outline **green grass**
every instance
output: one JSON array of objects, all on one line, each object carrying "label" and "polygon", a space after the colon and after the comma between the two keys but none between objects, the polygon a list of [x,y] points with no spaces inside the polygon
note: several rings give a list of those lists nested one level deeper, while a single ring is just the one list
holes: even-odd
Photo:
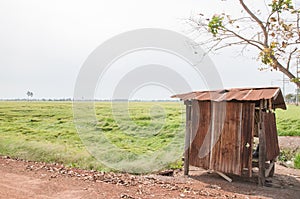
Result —
[{"label": "green grass", "polygon": [[294,164],[295,168],[300,169],[300,153],[298,153],[295,157]]},{"label": "green grass", "polygon": [[[95,112],[97,123],[87,126],[88,133],[82,132],[79,137],[73,121],[72,102],[0,102],[0,103],[0,154],[23,159],[38,161],[63,163],[68,166],[73,166],[87,169],[110,170],[94,158],[89,152],[91,152],[97,158],[103,158],[109,161],[121,162],[130,160],[134,161],[144,154],[146,158],[159,151],[169,151],[168,147],[175,139],[175,147],[181,150],[184,134],[184,129],[183,122],[184,114],[182,110],[183,106],[181,103],[173,102],[166,103],[152,102],[130,102],[127,110],[118,109],[112,114],[111,102],[99,102],[95,103]],[[162,166],[177,168],[180,163],[174,161]]]},{"label": "green grass", "polygon": [[[144,156],[144,160],[137,164],[143,164],[154,163],[149,167],[150,171],[155,166],[167,168],[176,168],[180,167],[182,163],[179,158],[174,161],[174,155],[182,154],[184,139],[184,107],[183,103],[177,102],[130,102],[127,109],[118,108],[112,113],[111,102],[96,102],[94,115],[96,116],[96,122],[81,123],[77,128],[81,133],[79,137],[73,119],[72,102],[34,102],[30,101],[18,102],[14,102],[0,101],[0,155],[6,155],[27,160],[62,163],[68,166],[79,167],[84,169],[107,170],[111,170],[96,159],[103,159],[109,162],[124,164],[130,162],[136,164],[140,156]],[[289,105],[287,111],[280,110],[276,110],[277,124],[279,135],[300,136],[300,107]],[[163,157],[159,152],[163,152],[168,155]],[[294,162],[299,161],[299,154]],[[166,164],[160,160],[166,160]],[[124,105],[120,103],[115,106]],[[137,166],[128,164],[127,166]],[[138,168],[132,172],[138,171]],[[121,170],[123,168],[116,167]]]},{"label": "green grass", "polygon": [[300,136],[300,106],[290,105],[288,105],[287,110],[282,110],[280,109],[276,110],[276,115],[278,134],[281,136]]}]

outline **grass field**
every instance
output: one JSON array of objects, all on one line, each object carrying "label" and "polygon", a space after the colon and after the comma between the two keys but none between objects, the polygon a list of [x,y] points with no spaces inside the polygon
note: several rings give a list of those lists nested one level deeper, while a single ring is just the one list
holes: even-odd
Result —
[{"label": "grass field", "polygon": [[282,110],[280,109],[276,110],[277,124],[278,134],[282,136],[300,136],[300,106],[290,105],[288,105],[287,110]]},{"label": "grass field", "polygon": [[[135,161],[138,156],[145,154],[146,159],[158,151],[171,151],[168,147],[173,142],[172,150],[176,149],[181,154],[184,141],[184,107],[182,103],[176,102],[130,102],[128,110],[116,112],[112,115],[111,103],[107,102],[99,102],[95,103],[95,113],[97,122],[89,129],[91,133],[78,135],[77,131],[73,122],[72,102],[35,102],[31,101],[19,102],[10,102],[2,101],[0,104],[0,154],[29,160],[62,163],[66,165],[88,169],[105,170],[109,169],[95,159],[89,152],[92,152],[97,158],[97,151],[104,152],[99,154],[99,158],[111,158],[115,161],[122,162],[122,159]],[[278,131],[280,135],[295,135],[300,136],[300,108],[295,106],[289,106],[287,111],[276,110]],[[181,167],[181,162],[178,157],[178,161],[170,162],[164,167]],[[117,151],[105,149],[112,146],[121,150]],[[110,145],[103,141],[104,136]],[[88,145],[87,149],[84,145]]]},{"label": "grass field", "polygon": [[[88,150],[93,152],[93,146],[101,146],[101,151],[107,146],[100,140],[104,137],[107,138],[112,145],[122,150],[127,155],[129,151],[132,159],[142,154],[151,154],[161,150],[167,150],[166,146],[176,138],[178,149],[182,148],[184,136],[184,129],[183,122],[184,114],[182,110],[183,106],[181,103],[171,102],[167,103],[151,102],[130,102],[127,112],[130,118],[123,118],[124,113],[116,112],[112,115],[111,103],[107,102],[103,102],[95,103],[95,113],[97,122],[86,138],[84,133],[79,137],[73,122],[72,102],[35,102],[31,101],[19,102],[6,102],[2,101],[0,105],[0,154],[30,160],[62,163],[68,166],[72,166],[89,169],[106,170],[107,168],[97,161],[87,150],[84,145],[88,145]],[[105,155],[120,161],[120,157],[129,159],[121,154],[110,152],[103,155]],[[179,167],[181,163],[178,161],[164,166],[171,167]],[[99,147],[94,148],[99,151]]]}]

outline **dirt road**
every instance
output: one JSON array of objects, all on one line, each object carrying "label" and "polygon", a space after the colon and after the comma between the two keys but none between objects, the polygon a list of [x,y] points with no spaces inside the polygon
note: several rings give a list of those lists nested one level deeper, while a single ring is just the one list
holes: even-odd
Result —
[{"label": "dirt road", "polygon": [[[175,171],[173,176],[151,175],[138,176],[125,174],[106,173],[66,168],[62,165],[23,161],[0,156],[0,199],[15,198],[21,199],[34,198],[103,198],[107,199],[114,198],[285,198],[299,198],[300,194],[300,170],[288,168],[276,164],[275,176],[271,179],[270,187],[257,187],[257,176],[250,179],[232,176],[233,182],[229,183],[216,174],[210,174],[206,171],[192,166],[189,177],[184,177],[182,171]],[[299,148],[300,137],[280,137],[279,142],[281,148]]]},{"label": "dirt road", "polygon": [[296,198],[300,196],[300,171],[276,165],[276,174],[272,180],[271,187],[267,187],[261,188],[256,185],[256,177],[249,180],[234,176],[232,184],[226,181],[215,174],[208,174],[206,171],[192,167],[189,178],[183,176],[181,171],[175,172],[173,176],[150,175],[138,176],[123,174],[105,173],[66,168],[61,165],[30,162],[1,157],[0,160],[0,198],[101,198],[203,198]]}]

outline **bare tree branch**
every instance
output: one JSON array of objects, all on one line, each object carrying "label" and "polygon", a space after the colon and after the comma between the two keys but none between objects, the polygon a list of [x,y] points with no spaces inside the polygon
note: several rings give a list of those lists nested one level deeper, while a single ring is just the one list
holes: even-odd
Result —
[{"label": "bare tree branch", "polygon": [[265,27],[260,19],[257,17],[255,15],[245,4],[243,0],[239,0],[240,3],[244,9],[258,24],[261,28],[264,34],[265,39],[264,42],[265,47],[268,47],[268,34]]},{"label": "bare tree branch", "polygon": [[265,45],[257,41],[253,40],[247,39],[233,31],[225,28],[225,30],[231,33],[240,39],[256,47],[260,50],[262,50],[264,49],[259,46],[259,45],[263,45],[263,46]]},{"label": "bare tree branch", "polygon": [[298,37],[297,41],[300,42],[300,15],[298,11],[297,16],[297,20],[296,21],[297,27]]},{"label": "bare tree branch", "polygon": [[298,49],[299,48],[295,48],[289,55],[287,63],[287,65],[286,69],[289,71],[290,64],[292,56]]}]

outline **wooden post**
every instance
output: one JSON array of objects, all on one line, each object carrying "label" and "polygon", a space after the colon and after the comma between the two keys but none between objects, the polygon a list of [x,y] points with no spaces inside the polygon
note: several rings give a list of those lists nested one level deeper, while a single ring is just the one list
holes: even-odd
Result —
[{"label": "wooden post", "polygon": [[260,186],[264,186],[265,184],[265,169],[266,151],[266,147],[265,134],[264,119],[262,110],[264,107],[264,100],[260,100],[259,117],[258,129],[259,137],[259,173],[258,182]]},{"label": "wooden post", "polygon": [[190,100],[186,100],[185,102],[186,108],[186,127],[185,140],[184,163],[184,175],[188,175],[189,171],[189,162],[190,144],[191,126],[191,102]]}]

